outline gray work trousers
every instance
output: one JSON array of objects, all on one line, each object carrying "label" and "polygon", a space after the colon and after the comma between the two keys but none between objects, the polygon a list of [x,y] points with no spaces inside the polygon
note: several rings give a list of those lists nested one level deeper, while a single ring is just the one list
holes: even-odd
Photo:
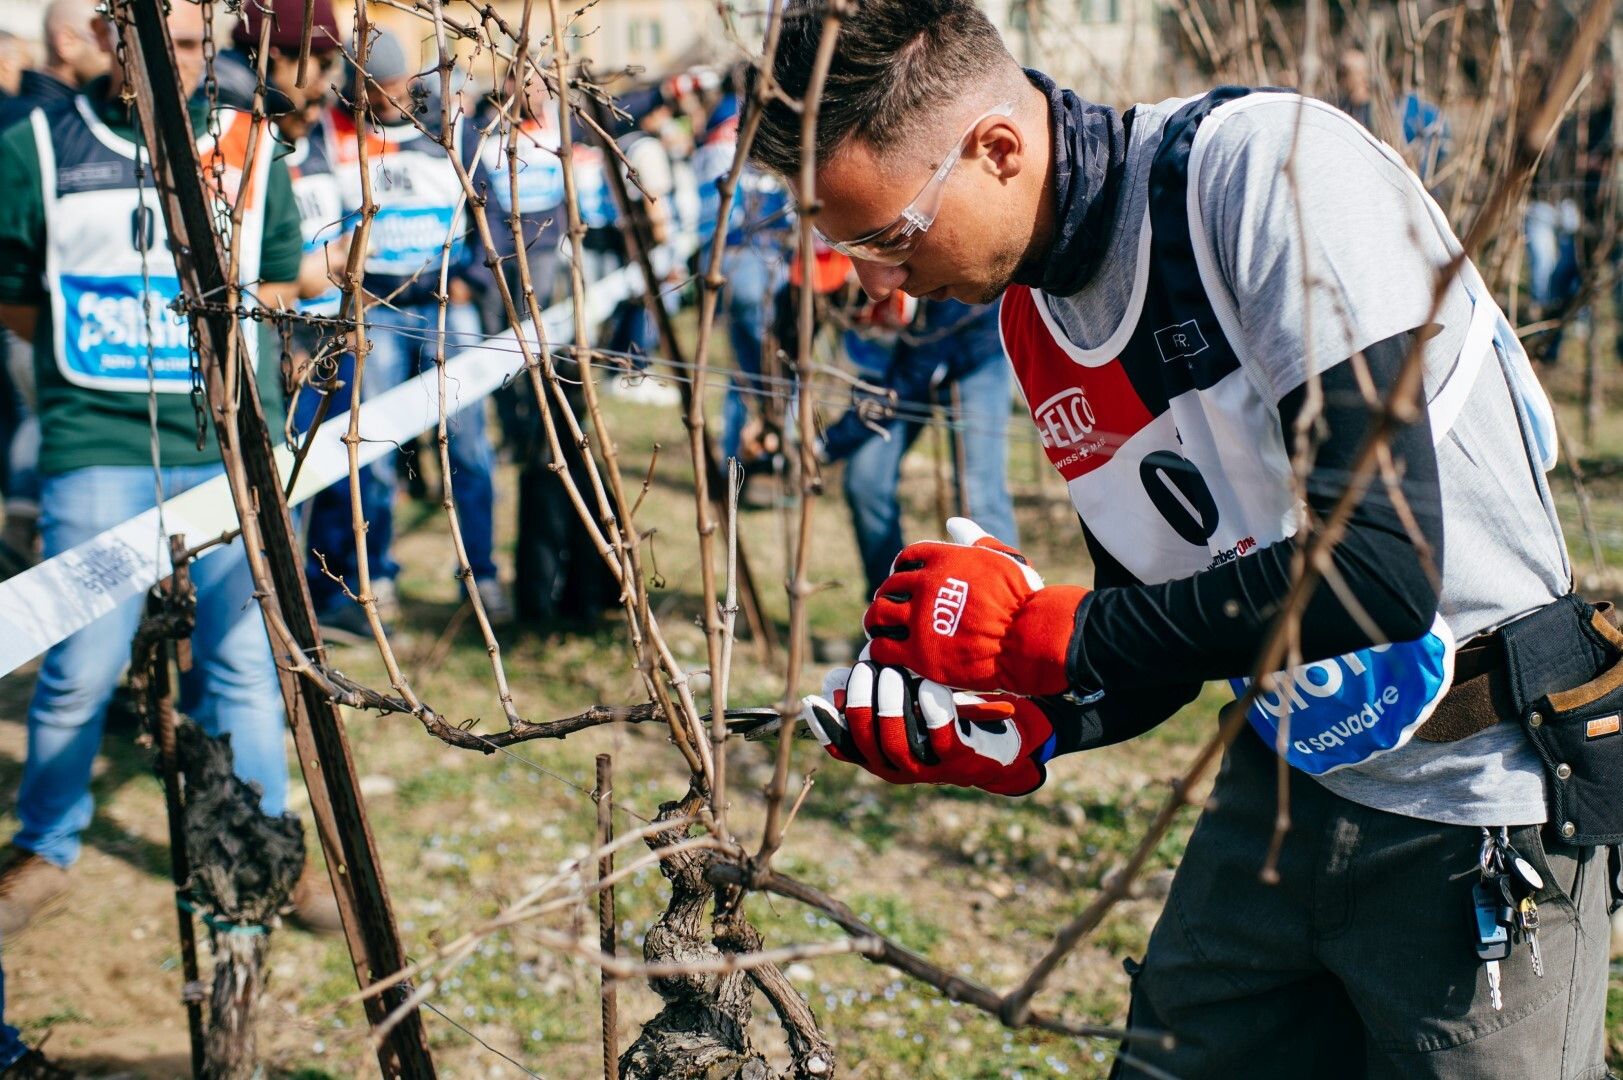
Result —
[{"label": "gray work trousers", "polygon": [[[1539,826],[1511,829],[1511,844],[1541,872],[1546,887],[1537,894],[1544,976],[1535,977],[1529,946],[1518,943],[1502,966],[1503,1010],[1491,1007],[1485,965],[1475,957],[1471,886],[1477,879],[1481,829],[1437,824],[1366,808],[1337,796],[1300,772],[1291,774],[1291,828],[1283,845],[1277,886],[1259,881],[1276,811],[1276,759],[1260,738],[1247,729],[1227,753],[1209,806],[1198,822],[1132,988],[1129,1026],[1171,1033],[1172,1049],[1141,1039],[1125,1044],[1126,1053],[1182,1080],[1381,1078],[1435,1078],[1439,1080],[1598,1080],[1605,1077],[1604,1027],[1610,930],[1607,849],[1548,844]],[[1156,1075],[1121,1059],[1112,1075],[1123,1080]]]}]

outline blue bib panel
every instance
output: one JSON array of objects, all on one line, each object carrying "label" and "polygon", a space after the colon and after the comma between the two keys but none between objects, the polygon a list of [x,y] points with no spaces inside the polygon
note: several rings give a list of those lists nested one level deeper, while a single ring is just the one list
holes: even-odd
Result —
[{"label": "blue bib panel", "polygon": [[614,227],[618,220],[618,211],[605,170],[607,166],[603,151],[596,147],[575,144],[573,158],[578,209],[582,223],[587,229],[604,229]]},{"label": "blue bib panel", "polygon": [[[145,296],[141,275],[97,275],[61,274],[58,279],[63,323],[60,332],[65,346],[59,359],[66,373],[88,380],[125,382],[140,390],[148,378],[149,338],[151,367],[158,386],[178,385],[191,389],[189,330],[186,320],[168,307],[181,293],[180,280],[171,273],[154,273],[146,280],[151,292]],[[152,318],[147,323],[147,304]]]},{"label": "blue bib panel", "polygon": [[[532,121],[524,122],[517,137],[517,157],[518,212],[523,215],[540,215],[556,210],[564,202],[565,192],[562,162],[559,156],[559,139],[555,128]],[[502,212],[509,215],[514,209],[507,140],[492,138],[484,147],[483,158],[490,176],[491,192]]]},{"label": "blue bib panel", "polygon": [[[1004,294],[1000,315],[1004,341],[1047,455],[1067,484],[1073,505],[1098,542],[1134,578],[1149,585],[1195,575],[1290,539],[1302,519],[1277,413],[1256,388],[1227,336],[1202,276],[1190,199],[1190,161],[1200,124],[1215,111],[1255,92],[1230,86],[1189,101],[1167,118],[1149,171],[1147,217],[1140,242],[1149,246],[1121,325],[1105,344],[1087,350],[1074,345],[1055,322],[1044,294],[1016,287]],[[1357,764],[1402,746],[1430,715],[1451,684],[1455,641],[1440,615],[1425,635],[1413,641],[1377,646],[1276,674],[1247,714],[1258,734],[1294,767],[1314,775]],[[1434,432],[1446,432],[1453,421],[1430,402]],[[1230,682],[1237,697],[1246,694],[1251,680],[1237,677]]]},{"label": "blue bib panel", "polygon": [[[385,275],[437,274],[443,247],[451,228],[455,210],[453,206],[394,206],[380,208],[373,221],[370,237],[370,248],[366,266],[368,272]],[[451,241],[450,261],[453,266],[460,262],[464,242],[460,229]]]},{"label": "blue bib panel", "polygon": [[[188,322],[169,307],[182,292],[145,149],[108,129],[82,97],[52,111],[36,110],[30,118],[39,157],[48,230],[45,268],[54,335],[50,345],[59,372],[72,385],[90,389],[138,393],[188,393],[192,387]],[[223,117],[220,147],[209,136],[198,142],[206,174],[215,161],[221,162],[228,199],[241,191],[249,147],[264,134],[246,114],[232,113]],[[259,265],[269,153],[257,154],[237,243],[244,276],[255,276]],[[250,359],[257,357],[257,334],[246,335]]]},{"label": "blue bib panel", "polygon": [[[1275,676],[1276,689],[1260,693],[1247,718],[1258,734],[1293,766],[1315,776],[1361,762],[1403,745],[1430,715],[1451,684],[1454,642],[1446,623],[1438,616],[1428,634],[1414,641],[1374,647],[1306,665]],[[1229,680],[1237,698],[1245,693],[1251,680]]]}]

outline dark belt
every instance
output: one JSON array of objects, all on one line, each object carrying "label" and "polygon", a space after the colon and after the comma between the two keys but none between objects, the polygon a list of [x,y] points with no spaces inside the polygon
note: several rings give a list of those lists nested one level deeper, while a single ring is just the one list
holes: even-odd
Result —
[{"label": "dark belt", "polygon": [[[1517,720],[1515,707],[1511,703],[1510,682],[1501,635],[1498,631],[1478,636],[1457,648],[1454,660],[1454,679],[1450,690],[1438,704],[1433,713],[1415,733],[1415,737],[1428,742],[1454,742],[1484,730],[1498,723]],[[1610,601],[1594,604],[1596,627],[1606,636],[1616,639],[1619,632],[1619,612]]]}]

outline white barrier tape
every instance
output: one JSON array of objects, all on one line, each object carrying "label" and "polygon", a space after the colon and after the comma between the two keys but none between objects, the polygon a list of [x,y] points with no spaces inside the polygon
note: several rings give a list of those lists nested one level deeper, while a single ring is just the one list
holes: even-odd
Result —
[{"label": "white barrier tape", "polygon": [[[166,543],[159,534],[159,511],[154,507],[0,584],[0,676],[4,676],[133,597],[140,596],[172,572]],[[434,368],[362,403],[358,455],[363,465],[384,457],[402,443],[438,425],[438,370]],[[511,328],[449,358],[446,365],[448,413],[480,400],[499,388],[522,364],[514,332]],[[197,544],[238,527],[227,479],[223,475],[164,501],[163,518],[166,529]],[[313,441],[289,502],[296,505],[348,475],[348,450],[342,440],[348,429],[348,416],[324,423]],[[632,263],[594,282],[587,295],[587,322],[594,325],[607,317],[619,302],[643,292],[639,268]],[[566,300],[542,312],[547,342],[566,342],[572,334],[572,303]],[[657,249],[655,263],[661,272],[692,250],[693,242],[685,237],[674,249]],[[287,476],[295,455],[282,445],[276,451],[279,475]]]}]

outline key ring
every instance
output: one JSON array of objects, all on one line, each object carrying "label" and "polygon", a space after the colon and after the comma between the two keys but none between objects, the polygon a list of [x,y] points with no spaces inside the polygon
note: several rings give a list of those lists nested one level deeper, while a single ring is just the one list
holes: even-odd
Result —
[{"label": "key ring", "polygon": [[1482,826],[1482,840],[1479,852],[1479,867],[1483,881],[1489,881],[1501,875],[1494,867],[1500,853],[1495,838],[1488,827]]}]

